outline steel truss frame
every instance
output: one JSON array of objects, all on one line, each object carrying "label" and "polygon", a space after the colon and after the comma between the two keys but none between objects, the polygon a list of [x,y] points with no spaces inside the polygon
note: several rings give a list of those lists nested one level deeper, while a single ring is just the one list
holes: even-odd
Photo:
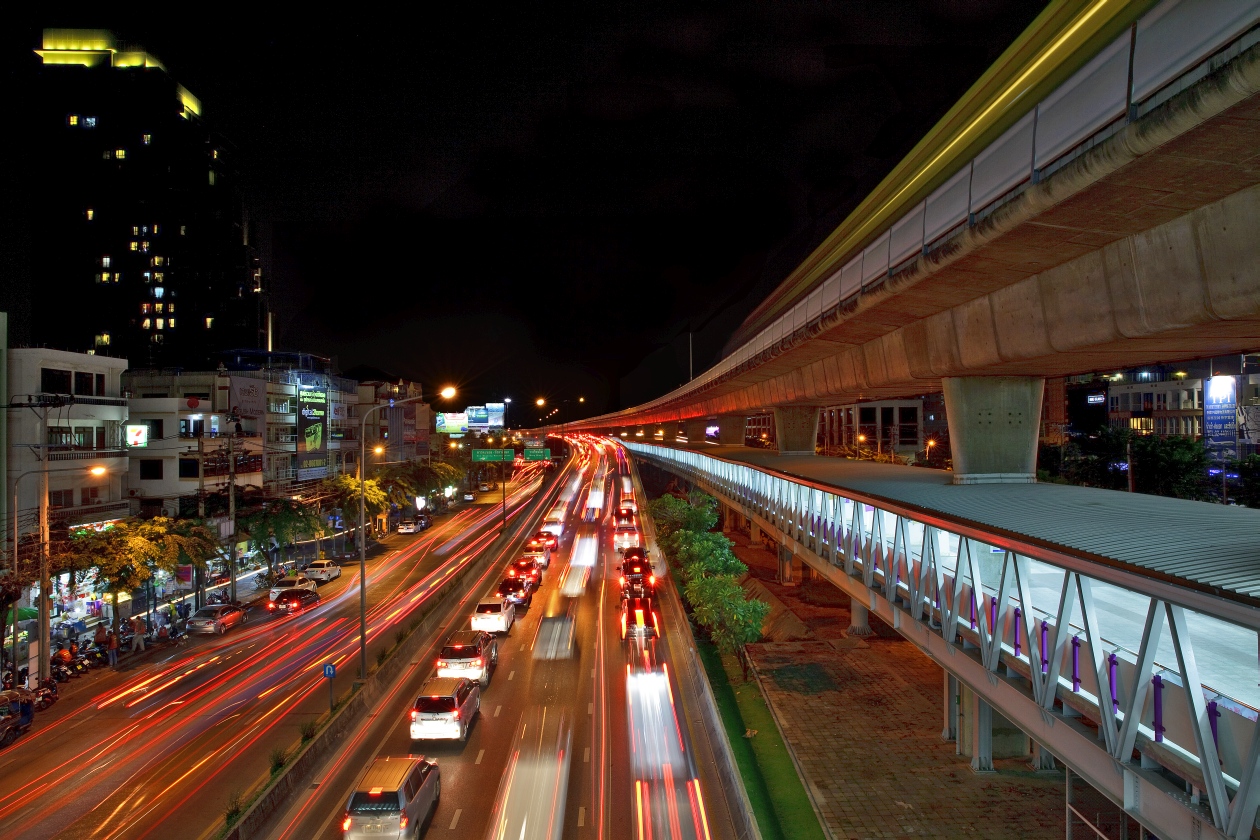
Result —
[{"label": "steel truss frame", "polygon": [[[1260,628],[1260,609],[1061,552],[1010,533],[995,533],[916,507],[690,451],[630,441],[616,441],[634,453],[694,482],[780,538],[805,563],[873,611],[1034,740],[1160,837],[1250,837],[1260,803],[1260,724],[1237,702],[1227,732],[1242,735],[1229,749],[1229,773],[1217,745],[1217,693],[1183,688],[1201,685],[1186,611],[1201,613],[1253,629]],[[1123,651],[1105,637],[1093,591],[1098,584],[1110,584],[1148,599],[1139,650]],[[1034,562],[1063,570],[1056,604],[1035,604],[1031,585]],[[1166,628],[1176,655],[1178,673],[1156,668],[1155,653]],[[1087,653],[1087,669],[1072,667]],[[985,555],[1000,550],[1000,562]],[[1188,780],[1190,794],[1177,781]]]}]

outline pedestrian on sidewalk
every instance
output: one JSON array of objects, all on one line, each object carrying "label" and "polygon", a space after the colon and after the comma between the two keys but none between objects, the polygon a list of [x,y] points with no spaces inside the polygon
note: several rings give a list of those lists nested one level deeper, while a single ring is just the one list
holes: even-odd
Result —
[{"label": "pedestrian on sidewalk", "polygon": [[131,652],[143,652],[145,649],[145,635],[147,632],[147,626],[142,618],[137,616],[132,619],[133,636],[132,641]]},{"label": "pedestrian on sidewalk", "polygon": [[110,666],[116,668],[118,663],[119,641],[118,637],[114,632],[110,631],[107,635],[107,646],[109,662]]}]

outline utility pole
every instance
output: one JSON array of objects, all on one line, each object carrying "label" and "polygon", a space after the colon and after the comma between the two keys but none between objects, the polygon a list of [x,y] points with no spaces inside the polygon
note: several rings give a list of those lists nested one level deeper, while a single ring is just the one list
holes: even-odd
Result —
[{"label": "utility pole", "polygon": [[[198,513],[198,519],[204,523],[206,513],[205,504],[204,455],[204,436],[197,437],[198,489],[197,501]],[[203,572],[199,565],[194,565],[194,605],[197,610],[204,606],[204,579]]]},{"label": "utility pole", "polygon": [[235,467],[234,434],[229,431],[228,440],[229,482],[229,569],[230,581],[229,585],[230,599],[233,603],[237,601],[236,572],[236,546],[235,523],[236,504],[235,497]]},{"label": "utility pole", "polygon": [[[48,550],[49,542],[49,483],[48,462],[49,452],[46,447],[48,442],[47,423],[48,409],[45,405],[40,411],[40,441],[42,450],[40,470],[39,511],[40,546],[40,590],[39,613],[40,632],[39,647],[39,674],[40,684],[50,676],[50,655],[51,637],[50,614],[51,583],[50,579]],[[15,675],[17,666],[15,661]]]}]

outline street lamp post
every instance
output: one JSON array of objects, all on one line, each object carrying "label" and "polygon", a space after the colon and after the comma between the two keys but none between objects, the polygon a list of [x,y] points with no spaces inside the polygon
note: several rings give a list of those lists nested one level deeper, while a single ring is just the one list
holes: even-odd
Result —
[{"label": "street lamp post", "polygon": [[365,498],[364,485],[366,474],[364,467],[366,456],[366,423],[370,414],[383,408],[421,400],[423,396],[415,396],[399,400],[390,399],[388,403],[370,407],[364,411],[361,418],[360,441],[360,456],[358,466],[358,478],[360,486],[359,524],[357,537],[359,545],[360,581],[360,680],[366,682],[367,666],[366,641],[366,550],[365,527]]},{"label": "street lamp post", "polygon": [[[46,453],[41,468],[24,472],[15,479],[13,486],[13,571],[16,576],[18,569],[17,562],[20,540],[18,514],[19,484],[24,477],[37,474],[41,475],[41,488],[39,500],[39,526],[40,594],[39,609],[40,639],[38,677],[41,682],[50,676],[50,607],[48,601],[51,585],[49,575],[47,551],[49,535],[48,510],[48,477],[53,472],[61,473],[76,472],[80,470],[62,470],[48,471]],[[12,605],[13,663],[13,674],[18,674],[17,647],[17,602]],[[97,476],[105,474],[106,470],[102,465],[88,468],[89,474]]]}]

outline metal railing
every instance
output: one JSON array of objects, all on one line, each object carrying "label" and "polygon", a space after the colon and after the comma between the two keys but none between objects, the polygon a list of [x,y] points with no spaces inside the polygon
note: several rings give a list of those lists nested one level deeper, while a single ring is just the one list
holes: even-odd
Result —
[{"label": "metal railing", "polygon": [[[775,534],[819,572],[907,637],[1008,719],[1160,837],[1214,836],[1249,837],[1260,801],[1260,743],[1254,669],[1260,610],[1178,585],[1085,560],[1007,533],[997,534],[935,515],[932,511],[692,451],[632,441],[620,441],[632,453],[694,482]],[[1189,797],[1168,779],[1180,778],[1205,796]]]}]

